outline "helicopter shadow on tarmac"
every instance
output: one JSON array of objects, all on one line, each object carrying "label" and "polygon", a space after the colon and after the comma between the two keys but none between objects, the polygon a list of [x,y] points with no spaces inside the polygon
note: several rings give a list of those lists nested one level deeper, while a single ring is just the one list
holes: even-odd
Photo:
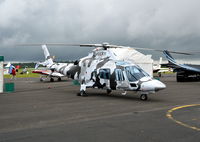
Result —
[{"label": "helicopter shadow on tarmac", "polygon": [[[127,92],[127,94],[125,95],[120,94],[123,92],[121,91],[113,91],[112,93],[108,94],[102,90],[97,90],[95,91],[91,89],[88,89],[88,93],[87,91],[88,97],[85,98],[92,97],[97,97],[106,98],[113,99],[117,99],[121,100],[120,99],[124,100],[131,101],[143,102],[143,101],[141,101],[139,95],[137,93]],[[149,103],[147,102],[151,103],[161,102],[165,101],[159,98],[158,99],[156,94],[155,96],[153,95],[147,100],[149,101],[144,101],[144,102],[145,103]]]}]

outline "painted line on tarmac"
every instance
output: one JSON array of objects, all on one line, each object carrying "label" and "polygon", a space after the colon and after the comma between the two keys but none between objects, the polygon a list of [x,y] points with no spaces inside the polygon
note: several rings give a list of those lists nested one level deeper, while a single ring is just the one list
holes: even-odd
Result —
[{"label": "painted line on tarmac", "polygon": [[173,112],[177,110],[189,107],[200,106],[200,104],[193,104],[189,105],[186,105],[173,108],[169,110],[168,111],[166,115],[167,117],[176,123],[185,127],[198,131],[200,131],[200,128],[189,125],[177,120],[174,118],[173,117],[172,112]]}]

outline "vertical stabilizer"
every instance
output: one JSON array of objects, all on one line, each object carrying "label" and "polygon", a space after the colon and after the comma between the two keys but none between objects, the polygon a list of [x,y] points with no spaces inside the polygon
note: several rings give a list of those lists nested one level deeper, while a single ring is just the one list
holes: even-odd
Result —
[{"label": "vertical stabilizer", "polygon": [[164,50],[163,53],[166,57],[169,63],[177,64],[176,63],[176,62],[174,58],[173,58],[169,52],[170,51]]},{"label": "vertical stabilizer", "polygon": [[46,61],[49,57],[50,59],[50,54],[48,50],[46,45],[42,45],[42,48],[44,52],[45,58]]},{"label": "vertical stabilizer", "polygon": [[161,68],[162,61],[162,57],[160,57],[158,65],[158,68]]},{"label": "vertical stabilizer", "polygon": [[45,60],[44,62],[40,62],[35,65],[35,69],[37,69],[39,66],[40,65],[47,67],[53,65],[53,60],[50,56],[50,54],[48,50],[46,45],[42,45],[42,48],[44,52]]}]

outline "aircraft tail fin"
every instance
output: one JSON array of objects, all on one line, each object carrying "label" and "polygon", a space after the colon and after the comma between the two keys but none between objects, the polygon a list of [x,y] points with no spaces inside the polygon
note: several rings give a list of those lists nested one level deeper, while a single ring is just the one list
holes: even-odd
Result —
[{"label": "aircraft tail fin", "polygon": [[39,62],[35,65],[35,69],[37,69],[39,66],[40,65],[47,67],[48,67],[54,64],[53,59],[50,55],[50,54],[46,45],[42,45],[42,48],[44,52],[45,60],[44,62]]},{"label": "aircraft tail fin", "polygon": [[176,62],[174,58],[173,58],[169,52],[170,51],[164,50],[163,53],[167,59],[169,63],[177,64],[176,63]]},{"label": "aircraft tail fin", "polygon": [[45,59],[46,61],[49,57],[50,59],[50,54],[48,50],[46,45],[42,45],[42,48],[44,52]]},{"label": "aircraft tail fin", "polygon": [[162,61],[162,57],[160,57],[159,62],[157,66],[159,67],[157,68],[161,68]]},{"label": "aircraft tail fin", "polygon": [[8,64],[4,67],[10,67],[11,65],[11,63],[9,61]]}]

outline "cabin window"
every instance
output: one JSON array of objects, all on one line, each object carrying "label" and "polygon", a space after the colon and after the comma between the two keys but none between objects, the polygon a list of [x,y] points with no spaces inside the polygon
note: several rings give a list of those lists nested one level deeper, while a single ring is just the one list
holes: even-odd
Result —
[{"label": "cabin window", "polygon": [[135,66],[128,66],[126,67],[125,68],[127,77],[130,82],[133,82],[138,80],[145,76],[144,71],[142,69],[138,68]]},{"label": "cabin window", "polygon": [[119,81],[124,81],[125,79],[123,73],[121,69],[115,69],[116,80]]},{"label": "cabin window", "polygon": [[101,69],[100,68],[99,73],[100,78],[105,79],[110,79],[110,69]]}]

